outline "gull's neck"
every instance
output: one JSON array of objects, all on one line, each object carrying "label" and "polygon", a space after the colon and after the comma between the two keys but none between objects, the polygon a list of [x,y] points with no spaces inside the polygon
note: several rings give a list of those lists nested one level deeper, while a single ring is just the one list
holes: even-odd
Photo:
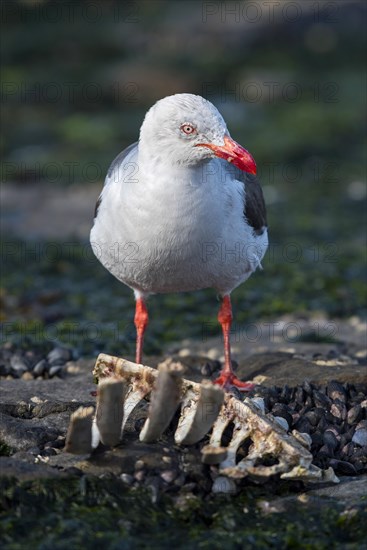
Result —
[{"label": "gull's neck", "polygon": [[152,179],[153,177],[156,182],[161,181],[166,181],[168,177],[171,180],[177,180],[181,182],[185,180],[200,182],[207,179],[207,175],[210,171],[209,166],[213,159],[203,159],[199,161],[187,162],[179,162],[171,161],[169,156],[165,156],[164,152],[157,152],[139,142],[139,152],[138,156],[139,168],[144,178]]}]

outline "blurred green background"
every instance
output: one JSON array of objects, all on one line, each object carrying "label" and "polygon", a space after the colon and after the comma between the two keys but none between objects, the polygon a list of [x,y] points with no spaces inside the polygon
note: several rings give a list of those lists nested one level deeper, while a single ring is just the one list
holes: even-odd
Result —
[{"label": "blurred green background", "polygon": [[[2,115],[3,253],[2,301],[3,341],[20,339],[23,345],[51,346],[55,341],[69,343],[82,354],[92,355],[102,350],[124,354],[134,354],[133,296],[93,259],[87,244],[89,226],[93,220],[91,204],[97,196],[110,162],[126,146],[136,140],[145,111],[158,99],[177,92],[190,92],[205,96],[221,110],[233,137],[251,151],[256,159],[268,207],[270,247],[261,271],[232,295],[238,324],[277,318],[289,312],[296,315],[321,314],[335,318],[366,314],[365,273],[365,203],[366,199],[365,148],[365,1],[273,1],[211,2],[152,0],[135,2],[99,1],[50,2],[46,0],[2,1]],[[218,335],[214,292],[204,291],[200,293],[153,297],[150,301],[151,321],[146,344],[147,353],[159,353],[165,343],[191,336],[202,338],[202,329]],[[50,245],[49,230],[55,222],[39,205],[45,198],[59,205],[64,221]],[[82,205],[80,221],[72,213],[72,202],[76,192]],[[70,209],[60,199],[69,192]],[[31,209],[33,218],[32,231],[26,223]]]}]

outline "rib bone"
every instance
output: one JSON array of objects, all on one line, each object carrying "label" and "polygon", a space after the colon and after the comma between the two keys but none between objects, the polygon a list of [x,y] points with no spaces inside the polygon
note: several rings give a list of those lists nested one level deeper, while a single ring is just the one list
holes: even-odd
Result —
[{"label": "rib bone", "polygon": [[124,383],[120,380],[109,379],[107,378],[100,381],[98,392],[99,396],[96,414],[96,424],[100,434],[101,442],[105,445],[113,446],[118,444],[121,438],[122,427],[124,408]]},{"label": "rib bone", "polygon": [[[209,464],[218,464],[220,474],[236,479],[250,476],[256,479],[265,479],[277,473],[282,478],[318,482],[339,482],[332,469],[322,470],[312,464],[312,455],[307,447],[309,440],[297,432],[287,433],[270,415],[266,415],[256,403],[247,398],[242,402],[206,380],[199,384],[182,378],[183,370],[181,364],[168,360],[161,364],[157,370],[119,358],[102,354],[98,357],[93,373],[99,382],[96,420],[93,424],[93,448],[101,440],[104,444],[116,445],[122,437],[125,424],[136,405],[150,394],[150,406],[147,418],[140,435],[140,440],[149,443],[157,440],[168,426],[181,402],[181,413],[175,433],[176,444],[190,445],[202,440],[211,428],[210,442],[202,448],[202,462]],[[67,451],[75,453],[92,452],[92,408],[87,409],[80,409],[72,415],[67,438]],[[233,431],[228,446],[223,446],[224,432],[233,425]]]},{"label": "rib bone", "polygon": [[158,375],[156,381],[155,387],[152,392],[149,411],[147,419],[140,434],[140,441],[148,443],[156,441],[167,427],[177,409],[180,402],[183,367],[177,363],[162,363],[158,368]]},{"label": "rib bone", "polygon": [[68,431],[66,436],[65,451],[74,454],[89,454],[92,449],[92,429],[93,415],[94,411],[93,407],[79,407],[71,416]]},{"label": "rib bone", "polygon": [[224,396],[223,390],[218,387],[213,385],[210,381],[204,381],[199,385],[199,393],[189,389],[186,393],[182,402],[181,414],[175,434],[175,443],[180,444],[191,445],[201,440],[208,432],[217,418],[223,402]]}]

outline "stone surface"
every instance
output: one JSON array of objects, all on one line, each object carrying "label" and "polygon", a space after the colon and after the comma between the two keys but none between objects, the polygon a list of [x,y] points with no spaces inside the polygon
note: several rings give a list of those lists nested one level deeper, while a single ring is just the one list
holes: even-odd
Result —
[{"label": "stone surface", "polygon": [[356,477],[342,477],[338,485],[310,488],[306,491],[291,495],[272,497],[270,493],[267,498],[258,499],[256,505],[265,515],[286,513],[287,514],[293,514],[295,509],[300,505],[306,508],[309,512],[316,509],[320,514],[324,510],[328,510],[332,509],[339,512],[342,516],[351,517],[359,511],[366,510],[367,480],[367,475]]},{"label": "stone surface", "polygon": [[14,456],[12,457],[0,457],[0,471],[1,477],[16,477],[21,481],[31,480],[40,478],[59,477],[63,475],[63,473],[56,469],[51,467],[44,463],[31,461],[21,456],[19,457]]},{"label": "stone surface", "polygon": [[[316,384],[327,384],[330,379],[353,383],[367,383],[367,326],[365,322],[353,317],[348,320],[329,320],[322,317],[299,318],[292,316],[285,316],[276,322],[265,322],[244,326],[241,330],[235,326],[232,336],[232,355],[238,366],[236,375],[245,380],[253,380],[266,386],[281,385],[295,386],[307,380]],[[215,337],[200,341],[186,339],[180,343],[166,347],[168,353],[177,353],[188,366],[191,375],[199,379],[203,375],[197,370],[194,374],[192,365],[200,361],[202,366],[205,362],[205,358],[209,358],[212,362],[223,361],[223,343],[221,338]],[[334,340],[329,343],[321,343],[317,341],[301,341],[308,338],[327,338]]]},{"label": "stone surface", "polygon": [[312,497],[317,497],[328,498],[343,502],[347,505],[352,506],[366,506],[367,498],[367,475],[356,477],[342,477],[340,480],[340,484],[326,487],[322,487],[308,491],[308,495]]},{"label": "stone surface", "polygon": [[[148,403],[143,401],[129,420],[123,442],[114,449],[100,448],[91,456],[73,456],[63,451],[63,441],[71,413],[81,406],[95,406],[95,398],[92,394],[96,389],[92,377],[93,359],[68,362],[64,378],[28,380],[22,379],[2,379],[0,391],[0,441],[7,446],[13,456],[0,458],[1,476],[13,476],[23,479],[46,476],[65,474],[86,474],[99,477],[107,475],[128,477],[130,484],[146,484],[155,493],[160,490],[187,491],[187,487],[207,493],[211,491],[215,478],[210,482],[208,467],[200,463],[200,445],[180,448],[172,447],[170,428],[158,443],[146,445],[138,440],[137,433],[143,424]],[[326,387],[331,379],[355,383],[367,381],[364,335],[359,325],[353,326],[353,322],[346,321],[338,325],[340,340],[333,343],[289,342],[277,335],[272,342],[264,339],[252,343],[234,341],[234,356],[239,365],[237,369],[239,376],[248,379],[254,378],[264,386],[301,386],[304,399],[309,387],[303,381]],[[186,341],[170,348],[186,367],[185,377],[196,381],[216,376],[222,357],[222,341],[218,338],[206,342]],[[346,479],[340,490],[334,487],[324,493],[312,488],[307,494],[309,499],[336,499],[347,503],[365,490],[366,475]],[[320,409],[331,407],[331,393],[338,407],[343,407],[343,388],[333,383],[325,394],[319,391]],[[359,404],[345,421],[360,422],[364,408]],[[338,434],[328,433],[322,445],[339,444]],[[312,417],[312,410],[300,419],[312,426],[318,419]],[[278,405],[275,415],[285,419],[288,413]],[[163,357],[152,357],[145,361],[155,367]],[[341,443],[347,453],[349,443]],[[307,323],[302,319],[303,327],[307,328]]]},{"label": "stone surface", "polygon": [[45,445],[49,441],[56,440],[59,435],[65,434],[69,421],[70,413],[66,412],[57,414],[51,414],[46,417],[26,419],[22,418],[15,418],[11,416],[2,414],[0,416],[0,440],[14,450],[24,450],[41,445]]},{"label": "stone surface", "polygon": [[290,386],[294,386],[304,380],[317,384],[326,384],[331,378],[345,382],[362,383],[367,381],[367,366],[363,366],[358,364],[342,365],[326,365],[320,366],[317,363],[306,358],[297,356],[293,353],[279,353],[264,353],[252,356],[243,360],[237,371],[237,375],[242,379],[255,380],[259,377],[259,382],[264,385],[268,386],[275,385],[282,386],[286,384]]},{"label": "stone surface", "polygon": [[[84,184],[75,184],[68,186],[55,186],[36,184],[28,186],[4,183],[1,187],[1,199],[6,216],[2,220],[2,231],[29,238],[59,239],[61,234],[64,238],[74,238],[87,239],[90,231],[91,217],[103,183],[88,186],[87,192]],[[68,223],[64,223],[67,216]],[[21,225],[18,220],[22,219]]]},{"label": "stone surface", "polygon": [[58,379],[42,380],[2,380],[0,391],[0,440],[12,449],[17,450],[25,450],[56,439],[59,435],[65,435],[71,413],[80,406],[89,406],[95,404],[95,399],[91,394],[96,388],[93,382],[91,371],[94,361],[80,361],[75,364],[74,373],[64,380]]}]

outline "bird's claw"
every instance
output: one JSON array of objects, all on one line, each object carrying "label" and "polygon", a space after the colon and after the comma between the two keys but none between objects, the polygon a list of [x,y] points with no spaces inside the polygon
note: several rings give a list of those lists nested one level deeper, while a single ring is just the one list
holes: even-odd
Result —
[{"label": "bird's claw", "polygon": [[248,382],[244,382],[240,380],[232,373],[221,373],[219,377],[215,381],[214,379],[214,384],[216,384],[223,388],[226,391],[230,391],[233,387],[237,388],[240,392],[248,392],[255,388],[255,384]]}]

